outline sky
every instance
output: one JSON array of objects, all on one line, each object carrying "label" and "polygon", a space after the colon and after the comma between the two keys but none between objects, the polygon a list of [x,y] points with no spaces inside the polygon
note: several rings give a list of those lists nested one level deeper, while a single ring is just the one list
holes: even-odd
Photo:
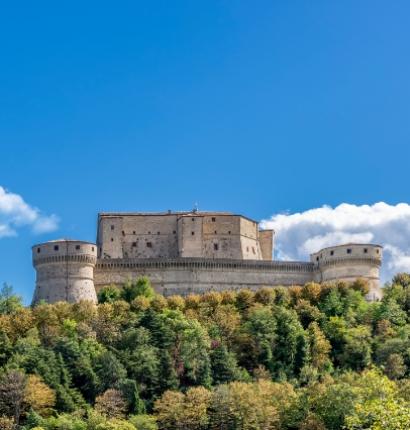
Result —
[{"label": "sky", "polygon": [[384,280],[399,270],[410,270],[410,212],[409,208],[410,110],[409,1],[257,1],[95,1],[72,2],[7,2],[0,12],[0,251],[0,282],[8,282],[29,304],[33,290],[35,275],[31,265],[31,245],[60,236],[95,241],[98,211],[139,211],[190,210],[197,203],[200,210],[223,210],[244,214],[278,230],[276,258],[306,258],[313,248],[332,241],[363,239],[380,242],[385,248]]}]

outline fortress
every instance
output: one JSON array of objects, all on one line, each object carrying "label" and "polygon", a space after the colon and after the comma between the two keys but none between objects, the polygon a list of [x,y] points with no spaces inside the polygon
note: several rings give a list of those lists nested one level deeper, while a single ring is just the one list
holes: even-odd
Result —
[{"label": "fortress", "polygon": [[201,212],[194,210],[187,212],[142,213],[99,213],[98,218],[97,244],[65,239],[51,241],[33,246],[33,264],[37,273],[33,304],[43,300],[47,302],[91,300],[96,303],[98,290],[107,285],[113,284],[120,285],[127,281],[144,275],[149,277],[155,290],[163,295],[202,293],[213,290],[219,291],[228,289],[237,290],[247,288],[254,290],[262,287],[303,285],[308,282],[329,282],[341,280],[351,282],[359,278],[368,280],[370,288],[368,300],[380,299],[379,272],[382,260],[382,247],[374,244],[348,244],[325,248],[311,255],[309,262],[272,260],[274,240],[274,230],[260,230],[258,222],[243,216],[225,212]]}]

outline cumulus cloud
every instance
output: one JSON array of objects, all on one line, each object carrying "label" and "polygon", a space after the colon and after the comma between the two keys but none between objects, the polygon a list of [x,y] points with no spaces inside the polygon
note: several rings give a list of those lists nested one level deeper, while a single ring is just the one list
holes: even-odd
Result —
[{"label": "cumulus cloud", "polygon": [[298,213],[288,213],[272,215],[271,219],[262,221],[262,228],[273,228],[276,233],[275,254],[276,258],[282,260],[308,259],[309,254],[317,251],[324,247],[352,242],[381,244],[384,248],[384,258],[381,275],[384,282],[390,280],[395,273],[405,271],[410,272],[410,205],[403,203],[392,205],[382,202],[371,205],[355,205],[343,203],[334,208],[325,206]]},{"label": "cumulus cloud", "polygon": [[53,215],[47,216],[42,214],[40,210],[26,203],[20,195],[10,192],[1,186],[0,187],[0,238],[5,237],[16,236],[19,228],[28,225],[35,234],[50,232],[57,229],[59,220],[57,216]]}]

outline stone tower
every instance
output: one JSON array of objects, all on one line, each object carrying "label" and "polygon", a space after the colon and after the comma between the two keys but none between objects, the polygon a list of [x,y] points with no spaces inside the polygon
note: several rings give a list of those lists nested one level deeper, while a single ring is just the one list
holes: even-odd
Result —
[{"label": "stone tower", "polygon": [[35,304],[42,300],[51,303],[59,301],[66,301],[72,303],[78,302],[82,300],[89,300],[96,303],[97,299],[94,284],[94,269],[97,257],[97,249],[96,245],[88,242],[62,239],[39,244],[32,247],[33,265],[36,270],[36,286],[32,304]]},{"label": "stone tower", "polygon": [[367,297],[370,300],[379,300],[382,295],[379,282],[379,273],[382,260],[382,246],[371,244],[345,244],[341,245],[325,248],[316,253],[311,254],[311,262],[315,264],[317,282],[322,282],[343,281],[352,282],[359,278],[365,279],[369,283],[370,291]]}]

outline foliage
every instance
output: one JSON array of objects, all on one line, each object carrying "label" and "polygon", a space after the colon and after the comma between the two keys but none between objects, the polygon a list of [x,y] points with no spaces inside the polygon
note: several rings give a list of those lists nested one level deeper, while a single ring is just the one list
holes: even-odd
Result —
[{"label": "foliage", "polygon": [[256,292],[246,290],[205,293],[201,295],[163,297],[155,293],[147,278],[131,280],[122,287],[109,286],[100,290],[98,306],[87,302],[40,304],[33,308],[24,308],[7,284],[0,292],[0,430],[12,430],[19,426],[27,430],[146,430],[281,429],[285,430],[392,429],[409,428],[410,382],[410,274],[398,274],[386,288],[383,301],[369,304],[365,299],[368,288],[364,281],[321,285],[313,283],[291,288],[264,288]]}]

